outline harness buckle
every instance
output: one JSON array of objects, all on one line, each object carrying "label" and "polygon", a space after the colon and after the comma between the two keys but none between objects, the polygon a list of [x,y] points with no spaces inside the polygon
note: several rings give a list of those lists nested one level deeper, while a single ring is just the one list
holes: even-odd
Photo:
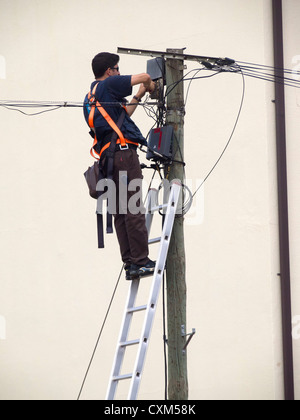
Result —
[{"label": "harness buckle", "polygon": [[120,143],[119,147],[121,151],[123,150],[127,150],[129,147],[127,142],[125,145],[126,146],[122,146]]}]

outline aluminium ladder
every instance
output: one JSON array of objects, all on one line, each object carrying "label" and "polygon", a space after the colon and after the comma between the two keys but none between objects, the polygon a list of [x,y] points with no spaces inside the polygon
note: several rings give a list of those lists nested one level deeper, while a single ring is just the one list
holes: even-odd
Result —
[{"label": "aluminium ladder", "polygon": [[[112,370],[107,391],[106,400],[113,400],[115,397],[119,381],[124,380],[131,380],[127,400],[136,400],[140,383],[147,350],[156,309],[170,241],[172,231],[181,189],[181,185],[179,181],[173,181],[169,193],[168,203],[161,205],[157,205],[157,190],[150,189],[147,196],[146,207],[146,225],[149,235],[154,212],[164,210],[164,221],[161,237],[148,240],[150,244],[160,242],[159,250],[153,277],[149,299],[146,305],[135,307],[135,303],[140,283],[140,279],[132,280],[131,283],[122,323]],[[141,311],[146,311],[140,339],[128,340],[129,331],[133,314]],[[135,345],[139,346],[138,347],[133,373],[127,374],[121,374],[121,370],[125,354],[126,348]]]}]

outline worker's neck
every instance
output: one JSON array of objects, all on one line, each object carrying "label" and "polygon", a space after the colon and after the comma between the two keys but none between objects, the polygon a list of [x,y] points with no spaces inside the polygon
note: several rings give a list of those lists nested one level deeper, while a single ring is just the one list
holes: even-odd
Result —
[{"label": "worker's neck", "polygon": [[100,78],[97,78],[96,81],[103,81],[109,77],[108,75],[105,75]]}]

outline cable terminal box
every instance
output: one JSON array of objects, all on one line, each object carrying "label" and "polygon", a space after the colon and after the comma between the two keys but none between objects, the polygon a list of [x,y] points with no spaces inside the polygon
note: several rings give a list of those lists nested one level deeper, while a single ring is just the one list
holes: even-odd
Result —
[{"label": "cable terminal box", "polygon": [[168,126],[159,127],[151,130],[150,133],[148,143],[148,151],[146,156],[147,160],[160,161],[168,160],[172,158],[173,129],[173,126],[167,125]]}]

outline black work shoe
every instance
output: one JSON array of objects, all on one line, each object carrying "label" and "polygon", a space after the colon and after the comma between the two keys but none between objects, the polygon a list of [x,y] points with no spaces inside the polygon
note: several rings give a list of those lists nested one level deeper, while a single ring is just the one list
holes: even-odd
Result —
[{"label": "black work shoe", "polygon": [[131,280],[130,270],[131,268],[131,264],[128,263],[124,265],[125,275],[126,280]]},{"label": "black work shoe", "polygon": [[153,275],[155,268],[156,262],[153,261],[149,259],[147,263],[142,265],[140,265],[132,264],[129,270],[129,274],[131,279],[137,279],[141,277],[145,277],[148,276]]}]

